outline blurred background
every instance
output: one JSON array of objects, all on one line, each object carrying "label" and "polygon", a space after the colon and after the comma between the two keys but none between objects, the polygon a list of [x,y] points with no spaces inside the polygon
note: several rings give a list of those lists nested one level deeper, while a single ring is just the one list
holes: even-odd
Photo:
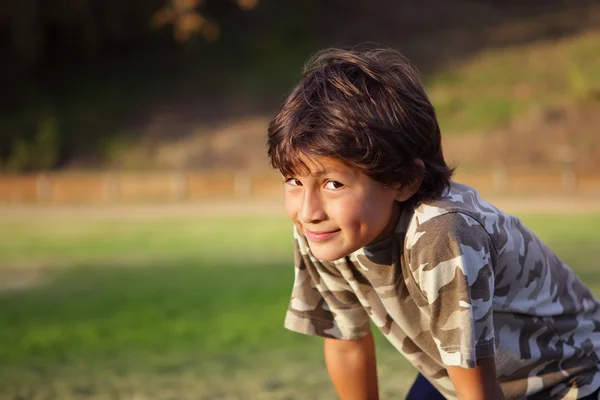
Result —
[{"label": "blurred background", "polygon": [[[509,211],[519,215],[600,294],[599,256],[600,200],[600,0],[455,0],[387,1],[329,0],[291,1],[255,0],[7,0],[0,3],[0,380],[0,399],[330,399],[334,395],[322,364],[320,340],[301,337],[281,329],[293,277],[291,232],[281,206],[281,178],[270,169],[265,149],[267,124],[301,73],[305,59],[320,49],[374,42],[400,50],[417,65],[439,117],[447,159],[458,166],[457,179],[473,185]],[[378,340],[383,399],[403,398],[414,371],[384,341]]]}]

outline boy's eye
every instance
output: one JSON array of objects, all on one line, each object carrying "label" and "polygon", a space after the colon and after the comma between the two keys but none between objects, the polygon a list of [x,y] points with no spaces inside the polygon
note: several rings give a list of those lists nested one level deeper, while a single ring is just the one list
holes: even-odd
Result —
[{"label": "boy's eye", "polygon": [[294,178],[287,178],[285,181],[286,183],[291,185],[294,186],[300,186],[302,185],[300,181],[298,179]]},{"label": "boy's eye", "polygon": [[341,183],[337,181],[328,181],[325,186],[328,189],[339,189],[343,187],[344,185]]}]

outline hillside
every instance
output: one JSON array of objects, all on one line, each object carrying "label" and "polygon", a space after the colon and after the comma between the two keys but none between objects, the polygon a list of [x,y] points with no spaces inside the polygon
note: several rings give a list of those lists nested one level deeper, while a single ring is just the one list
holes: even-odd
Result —
[{"label": "hillside", "polygon": [[[567,38],[515,45],[507,48],[491,49],[459,62],[454,63],[445,69],[425,76],[426,86],[437,111],[443,132],[446,151],[450,159],[466,167],[503,163],[511,166],[560,165],[569,162],[579,169],[597,169],[600,154],[600,30],[590,30]],[[146,165],[157,165],[163,168],[195,167],[204,168],[267,168],[265,149],[266,128],[270,114],[258,114],[235,118],[226,123],[199,127],[192,135],[177,139],[167,138],[156,143],[137,143],[125,150],[111,161],[115,165],[134,168]]]},{"label": "hillside", "polygon": [[299,4],[262,0],[254,12],[231,15],[221,21],[222,36],[214,44],[195,42],[175,47],[147,46],[118,57],[112,56],[85,67],[55,68],[19,92],[20,104],[0,114],[0,170],[24,171],[51,166],[66,169],[163,169],[168,168],[213,169],[268,169],[264,143],[267,122],[299,75],[304,60],[317,49],[372,41],[400,49],[419,67],[440,119],[448,157],[465,167],[502,163],[510,165],[552,165],[571,163],[577,168],[593,169],[600,153],[600,0],[526,2],[490,0],[477,1],[457,0],[450,8],[441,0],[364,2],[341,0]]}]

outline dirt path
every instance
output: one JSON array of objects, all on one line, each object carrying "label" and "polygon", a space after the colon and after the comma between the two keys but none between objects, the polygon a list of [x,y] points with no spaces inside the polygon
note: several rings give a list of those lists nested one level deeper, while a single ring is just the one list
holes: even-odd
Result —
[{"label": "dirt path", "polygon": [[23,220],[47,220],[64,218],[69,219],[143,219],[224,216],[265,215],[283,215],[283,205],[281,201],[257,201],[247,202],[226,200],[219,202],[187,203],[153,204],[77,205],[0,205],[0,221]]},{"label": "dirt path", "polygon": [[[75,219],[143,219],[195,217],[267,215],[273,216],[284,215],[283,201],[270,199],[262,201],[250,201],[228,200],[216,202],[155,204],[73,205],[0,205],[0,221]],[[534,212],[549,213],[589,213],[600,212],[600,197],[529,197],[525,198],[509,197],[490,198],[491,203],[508,212],[517,214]]]}]

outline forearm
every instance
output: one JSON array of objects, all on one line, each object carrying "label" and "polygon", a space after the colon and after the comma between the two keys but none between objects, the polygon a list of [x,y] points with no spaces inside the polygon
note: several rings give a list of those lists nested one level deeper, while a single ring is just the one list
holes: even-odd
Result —
[{"label": "forearm", "polygon": [[494,357],[490,357],[477,360],[477,364],[475,368],[467,369],[455,366],[445,368],[455,387],[457,394],[458,400],[504,400],[504,396],[496,377],[495,362]]},{"label": "forearm", "polygon": [[324,349],[325,353],[325,359],[328,371],[334,386],[341,400],[378,400],[378,390],[376,364],[375,349],[373,337],[370,333],[368,336],[357,340],[347,341],[332,339],[325,339]]},{"label": "forearm", "polygon": [[503,393],[499,385],[485,390],[480,391],[482,392],[472,392],[464,391],[458,395],[458,400],[504,400],[505,398]]},{"label": "forearm", "polygon": [[477,388],[474,390],[462,389],[464,390],[457,390],[457,396],[459,400],[504,400],[505,398],[499,384],[497,383],[491,383],[485,387]]}]

